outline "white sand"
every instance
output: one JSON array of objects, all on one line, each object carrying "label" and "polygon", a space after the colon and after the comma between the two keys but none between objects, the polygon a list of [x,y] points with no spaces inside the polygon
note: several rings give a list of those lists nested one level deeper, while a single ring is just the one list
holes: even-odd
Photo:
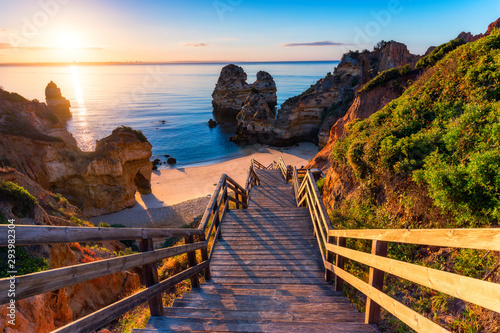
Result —
[{"label": "white sand", "polygon": [[212,165],[196,167],[160,170],[153,172],[152,181],[152,194],[148,195],[142,195],[138,194],[136,197],[138,204],[146,208],[152,208],[173,205],[188,200],[212,194],[214,189],[222,174],[226,173],[244,188],[251,160],[252,158],[267,166],[282,156],[286,164],[300,167],[306,165],[310,159],[314,157],[319,150],[315,145],[308,143],[303,143],[291,147],[277,148],[259,145],[249,146],[244,149],[241,153],[242,156],[231,160]]},{"label": "white sand", "polygon": [[[132,227],[149,227],[153,226],[174,227],[183,225],[182,219],[168,219],[169,214],[163,214],[168,210],[179,212],[179,208],[173,206],[194,199],[211,195],[222,174],[227,174],[242,186],[245,186],[251,159],[255,159],[266,166],[282,157],[287,165],[292,165],[298,168],[307,164],[309,160],[315,156],[318,151],[318,147],[310,143],[302,143],[291,147],[278,148],[260,145],[247,146],[240,152],[239,157],[213,165],[159,170],[153,172],[152,179],[152,193],[147,195],[136,194],[136,205],[132,208],[92,219],[93,223],[105,222],[111,224],[120,223]],[[174,215],[188,215],[184,222],[191,223],[193,217],[203,211],[206,200],[199,201],[193,200],[198,203],[195,207],[178,205],[189,214],[182,213]],[[164,216],[160,220],[167,219],[171,222],[157,220],[156,216]]]}]

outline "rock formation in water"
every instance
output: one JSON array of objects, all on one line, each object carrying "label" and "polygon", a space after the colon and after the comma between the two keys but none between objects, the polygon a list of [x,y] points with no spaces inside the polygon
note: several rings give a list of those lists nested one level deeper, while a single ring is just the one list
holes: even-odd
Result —
[{"label": "rock formation in water", "polygon": [[[16,325],[14,331],[5,319],[0,320],[0,332],[19,332],[28,333],[49,332],[66,324],[104,307],[126,296],[140,287],[139,275],[131,271],[124,271],[119,273],[113,274],[58,290],[16,301]],[[0,172],[0,183],[10,182],[22,187],[26,192],[20,196],[9,197],[4,194],[0,203],[0,215],[7,220],[14,219],[17,224],[29,225],[82,226],[71,221],[83,223],[81,210],[67,203],[64,199],[45,190],[28,177],[8,167],[1,167]],[[111,253],[124,250],[125,246],[119,242],[108,241],[100,243],[98,248],[91,249],[79,244],[56,244],[25,247],[15,247],[18,253],[26,253],[26,255],[18,257],[17,265],[25,265],[24,261],[30,258],[29,270],[33,268],[40,259],[44,259],[49,268],[54,269],[95,260],[110,258]],[[23,217],[14,214],[16,205],[27,203],[22,199],[29,193],[33,198],[32,205]],[[0,318],[6,318],[9,311],[6,304],[0,307]]]},{"label": "rock formation in water", "polygon": [[77,146],[76,140],[61,124],[54,112],[46,104],[27,100],[18,95],[0,90],[0,164],[12,167],[25,174],[45,189],[62,194],[89,216],[93,216],[115,212],[134,205],[136,189],[143,193],[151,193],[151,181],[152,165],[150,161],[152,147],[142,133],[126,127],[118,128],[108,137],[98,141],[95,152],[82,152]]},{"label": "rock formation in water", "polygon": [[[237,131],[232,140],[238,143],[244,144],[256,142],[280,146],[293,144],[297,142],[308,141],[316,143],[322,148],[328,142],[331,127],[347,113],[354,99],[357,89],[380,73],[389,69],[415,63],[420,57],[410,54],[405,44],[393,42],[382,42],[371,52],[351,52],[343,57],[333,74],[329,74],[300,95],[289,99],[284,102],[274,119],[274,113],[263,121],[262,115],[269,113],[264,108],[261,113],[255,110],[258,105],[256,97],[252,101],[250,110],[243,109],[237,117],[238,121]],[[259,119],[252,119],[252,114],[258,115]]]},{"label": "rock formation in water", "polygon": [[70,109],[70,103],[67,99],[62,96],[60,88],[52,81],[50,81],[47,86],[45,90],[46,103],[49,108],[56,114],[63,123],[67,121],[72,115]]},{"label": "rock formation in water", "polygon": [[214,109],[214,114],[217,118],[223,120],[234,120],[242,108],[246,101],[252,88],[260,92],[271,109],[275,107],[277,103],[276,85],[272,77],[269,73],[261,71],[257,73],[257,80],[251,85],[247,83],[247,75],[242,68],[233,64],[224,67],[222,70],[212,96],[213,98],[212,104]]}]

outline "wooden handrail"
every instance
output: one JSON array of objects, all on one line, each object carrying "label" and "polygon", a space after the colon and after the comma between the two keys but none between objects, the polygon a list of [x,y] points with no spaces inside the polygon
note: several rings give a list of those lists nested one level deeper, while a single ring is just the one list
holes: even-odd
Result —
[{"label": "wooden handrail", "polygon": [[[500,285],[490,282],[463,276],[392,259],[386,258],[387,243],[392,242],[434,246],[465,248],[481,250],[500,251],[500,229],[438,229],[428,230],[424,229],[414,230],[333,230],[311,170],[303,170],[304,178],[300,183],[299,172],[295,167],[291,176],[298,205],[306,205],[309,209],[319,247],[323,256],[326,272],[325,279],[330,282],[335,275],[336,290],[341,291],[343,282],[347,282],[367,296],[367,301],[365,323],[378,324],[381,306],[412,328],[420,332],[449,332],[425,317],[386,295],[382,290],[385,272],[418,284],[500,313]],[[343,269],[344,258],[356,261],[370,268],[369,283],[364,282]],[[345,248],[347,238],[373,240],[372,254]],[[335,253],[337,264],[332,264]],[[322,227],[327,233],[323,236]],[[326,247],[326,259],[323,251]]]},{"label": "wooden handrail", "polygon": [[[188,252],[198,250],[206,247],[205,241],[192,244],[179,246],[147,252],[103,260],[77,265],[54,269],[16,277],[16,300],[20,300],[25,298],[59,289],[79,283],[84,282],[115,273],[143,265]],[[0,290],[8,290],[10,282],[9,278],[0,279]],[[0,295],[0,305],[8,303],[10,300],[6,292]]]},{"label": "wooden handrail", "polygon": [[104,308],[90,314],[56,330],[52,333],[66,333],[91,332],[97,330],[115,318],[117,318],[149,300],[150,299],[168,290],[191,276],[199,273],[209,266],[209,262],[205,261],[165,280],[164,280],[157,284],[112,304]]},{"label": "wooden handrail", "polygon": [[[48,226],[38,226],[16,225],[16,246],[24,246],[46,244],[85,242],[93,242],[115,240],[147,239],[152,238],[181,237],[192,235],[202,235],[201,231],[194,229],[164,229],[142,228],[100,228],[78,227]],[[8,225],[0,225],[0,247],[8,246]]]},{"label": "wooden handrail", "polygon": [[500,228],[484,228],[474,229],[469,229],[388,229],[372,230],[368,229],[354,230],[330,230],[329,236],[371,240],[378,240],[392,242],[422,245],[445,247],[468,248],[468,249],[500,251]]},{"label": "wooden handrail", "polygon": [[[87,332],[95,330],[141,304],[149,301],[151,316],[163,315],[160,293],[189,277],[194,288],[199,284],[198,273],[204,270],[206,279],[210,279],[209,263],[217,240],[221,233],[221,221],[229,206],[229,201],[235,202],[237,207],[247,208],[251,186],[259,183],[252,160],[249,175],[249,180],[245,189],[227,175],[222,175],[209,202],[197,229],[107,228],[36,226],[16,225],[16,246],[47,244],[92,242],[115,240],[140,240],[141,253],[108,259],[30,274],[16,277],[16,300],[52,291],[136,267],[142,266],[147,289],[137,293],[56,330],[56,332]],[[188,269],[163,281],[159,281],[156,263],[160,260],[185,253],[188,255]],[[153,238],[165,238],[168,237],[185,237],[186,245],[163,249],[154,250]],[[10,279],[0,279],[0,305],[11,301],[7,294],[1,291],[10,289]],[[0,230],[0,246],[8,246],[9,226],[1,225]],[[203,262],[198,265],[195,252],[200,250]],[[210,237],[215,230],[216,237]],[[207,250],[211,246],[210,257]]]}]

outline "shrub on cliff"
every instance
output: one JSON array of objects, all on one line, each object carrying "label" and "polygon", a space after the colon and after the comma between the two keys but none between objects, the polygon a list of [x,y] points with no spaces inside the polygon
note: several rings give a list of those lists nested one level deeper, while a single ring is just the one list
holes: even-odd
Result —
[{"label": "shrub on cliff", "polygon": [[359,92],[367,92],[375,88],[375,87],[383,85],[391,81],[396,80],[410,73],[411,69],[409,65],[405,65],[405,66],[397,68],[393,68],[382,72],[373,79],[366,84]]},{"label": "shrub on cliff", "polygon": [[418,69],[425,69],[434,66],[438,61],[442,59],[450,52],[454,50],[465,43],[462,39],[457,38],[439,46],[435,49],[429,54],[425,56],[417,62],[416,67]]},{"label": "shrub on cliff", "polygon": [[500,216],[500,30],[496,30],[489,36],[463,46],[450,53],[425,74],[398,99],[392,102],[368,119],[351,125],[349,136],[337,143],[333,151],[334,163],[345,166],[352,170],[358,179],[376,179],[382,174],[412,179],[415,183],[426,188],[435,205],[455,218],[454,226],[484,226],[498,223]]},{"label": "shrub on cliff", "polygon": [[122,125],[114,130],[113,133],[114,133],[117,131],[125,132],[134,134],[141,142],[148,142],[147,138],[146,137],[142,132],[143,131],[136,130],[130,127]]},{"label": "shrub on cliff", "polygon": [[13,205],[12,211],[16,216],[20,217],[24,217],[28,215],[32,210],[37,202],[36,198],[33,196],[26,190],[22,187],[14,183],[7,181],[2,181],[0,184],[0,199],[10,201]]}]

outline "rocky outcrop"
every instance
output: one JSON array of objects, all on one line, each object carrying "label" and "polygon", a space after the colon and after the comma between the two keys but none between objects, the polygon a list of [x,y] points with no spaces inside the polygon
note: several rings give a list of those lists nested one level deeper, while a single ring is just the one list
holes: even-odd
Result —
[{"label": "rocky outcrop", "polygon": [[224,67],[222,70],[212,96],[213,98],[212,102],[214,115],[219,119],[224,121],[231,120],[233,121],[241,110],[247,99],[251,89],[257,90],[264,98],[271,109],[275,107],[277,103],[276,89],[276,85],[272,77],[269,73],[261,71],[257,73],[257,80],[251,86],[247,82],[247,75],[242,67],[231,64]]},{"label": "rocky outcrop", "polygon": [[[16,327],[10,326],[6,320],[0,320],[0,332],[24,332],[28,333],[49,332],[66,324],[104,307],[126,296],[140,287],[139,276],[135,273],[126,271],[100,278],[51,292],[16,301]],[[0,202],[0,213],[7,219],[15,219],[17,224],[34,225],[76,226],[69,220],[70,216],[81,218],[81,211],[45,190],[26,176],[10,168],[0,168],[0,182],[9,181],[19,185],[36,198],[37,202],[27,217],[21,218],[12,213],[16,201],[4,197]],[[95,260],[109,257],[109,253],[126,249],[124,245],[118,242],[103,242],[99,248],[104,249],[99,251],[87,248],[84,249],[81,245],[57,244],[27,247],[22,247],[32,257],[45,259],[51,269],[74,265],[85,262],[85,257],[91,255]],[[9,311],[6,304],[0,307],[0,316],[6,319]],[[18,265],[22,264],[23,258],[19,258]]]},{"label": "rocky outcrop", "polygon": [[231,64],[224,67],[222,70],[212,96],[213,100],[212,102],[214,115],[218,118],[223,119],[230,118],[234,119],[241,109],[249,93],[250,86],[247,82],[247,75],[243,69],[236,65]]},{"label": "rocky outcrop", "polygon": [[[250,93],[242,109],[237,117],[238,125],[236,135],[229,140],[239,143],[252,144],[259,142],[266,142],[272,138],[272,131],[274,127],[275,115],[274,107],[273,109],[271,109],[265,98],[261,93],[255,91]],[[260,136],[258,140],[255,139],[256,136]]]},{"label": "rocky outcrop", "polygon": [[263,98],[266,102],[270,110],[274,110],[277,104],[277,93],[276,95],[277,89],[276,84],[272,76],[268,73],[264,71],[260,71],[256,74],[257,79],[251,86],[253,92],[257,92],[262,95]]},{"label": "rocky outcrop", "polygon": [[306,141],[317,143],[321,148],[328,142],[331,127],[346,114],[352,103],[356,92],[359,87],[372,79],[381,72],[389,69],[415,63],[420,58],[410,53],[405,45],[397,42],[381,42],[373,52],[351,52],[345,55],[333,74],[329,74],[300,95],[286,100],[277,112],[276,118],[273,123],[268,119],[264,125],[260,119],[252,120],[251,113],[258,115],[262,113],[245,111],[245,115],[238,116],[237,135],[233,138],[235,142],[244,143],[258,142],[280,146],[293,144],[297,142]]},{"label": "rocky outcrop", "polygon": [[60,88],[52,81],[50,81],[45,90],[46,102],[47,106],[57,115],[62,122],[66,122],[72,115],[70,109],[70,103],[67,99],[62,96]]},{"label": "rocky outcrop", "polygon": [[83,152],[77,147],[76,141],[68,131],[63,128],[55,115],[45,104],[23,100],[0,98],[0,163],[13,167],[28,176],[46,189],[62,194],[89,216],[94,216],[118,211],[134,205],[136,188],[142,193],[150,193],[151,189],[150,183],[152,170],[152,165],[150,161],[152,147],[142,133],[126,127],[117,128],[109,137],[98,141],[95,152]]}]

